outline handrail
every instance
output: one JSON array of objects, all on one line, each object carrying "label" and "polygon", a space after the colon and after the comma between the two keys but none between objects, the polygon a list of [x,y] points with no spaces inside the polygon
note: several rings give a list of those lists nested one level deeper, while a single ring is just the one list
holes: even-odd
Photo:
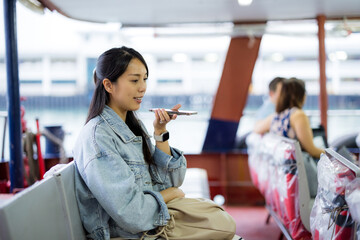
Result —
[{"label": "handrail", "polygon": [[298,188],[299,186],[298,193],[298,201],[300,211],[300,215],[302,222],[305,227],[309,232],[311,231],[310,226],[310,215],[313,204],[314,203],[310,201],[311,199],[309,187],[308,179],[305,167],[303,155],[301,150],[300,143],[296,140],[294,144],[295,146],[296,162],[298,170]]},{"label": "handrail", "polygon": [[338,160],[339,161],[354,172],[356,176],[356,177],[360,177],[360,167],[356,165],[349,160],[338,153],[332,149],[330,148],[326,148],[328,149],[325,149],[326,154],[328,157],[332,157]]}]

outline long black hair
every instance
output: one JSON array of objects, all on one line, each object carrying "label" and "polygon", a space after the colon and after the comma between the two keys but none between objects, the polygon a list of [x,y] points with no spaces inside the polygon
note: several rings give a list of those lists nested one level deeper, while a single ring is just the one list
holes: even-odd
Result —
[{"label": "long black hair", "polygon": [[[146,69],[148,75],[149,74],[148,67],[144,59],[140,53],[133,49],[122,46],[124,47],[110,49],[101,54],[97,60],[97,63],[93,78],[94,78],[95,88],[93,96],[90,105],[87,118],[86,123],[103,112],[103,110],[110,100],[110,95],[105,89],[103,85],[103,81],[105,78],[108,79],[114,84],[120,76],[125,72],[131,60],[135,58],[141,61],[144,65]],[[126,118],[126,123],[132,132],[137,136],[141,136],[143,141],[143,151],[144,157],[147,163],[151,164],[153,161],[146,139],[146,135],[133,111],[128,111]]]}]

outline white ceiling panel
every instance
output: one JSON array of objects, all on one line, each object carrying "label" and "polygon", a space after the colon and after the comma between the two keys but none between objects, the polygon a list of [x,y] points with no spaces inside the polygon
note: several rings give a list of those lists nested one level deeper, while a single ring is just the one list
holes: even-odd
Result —
[{"label": "white ceiling panel", "polygon": [[162,26],[172,24],[197,23],[208,23],[231,22],[235,23],[254,22],[262,22],[272,20],[286,20],[313,19],[320,15],[325,15],[327,19],[342,18],[360,18],[360,0],[258,0],[254,0],[250,6],[240,6],[236,0],[128,0],[38,0],[51,10],[56,10],[65,15],[72,18],[81,20],[97,22],[120,22],[124,26]]}]

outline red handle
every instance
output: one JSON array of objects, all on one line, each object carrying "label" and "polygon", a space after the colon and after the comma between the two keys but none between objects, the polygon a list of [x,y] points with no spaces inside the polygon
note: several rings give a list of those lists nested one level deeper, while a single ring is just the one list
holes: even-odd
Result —
[{"label": "red handle", "polygon": [[40,120],[36,119],[37,132],[36,137],[37,150],[38,158],[39,170],[40,176],[40,180],[43,179],[43,175],[45,174],[45,165],[44,160],[42,156],[40,141],[40,139],[41,135],[39,125],[39,121]]}]

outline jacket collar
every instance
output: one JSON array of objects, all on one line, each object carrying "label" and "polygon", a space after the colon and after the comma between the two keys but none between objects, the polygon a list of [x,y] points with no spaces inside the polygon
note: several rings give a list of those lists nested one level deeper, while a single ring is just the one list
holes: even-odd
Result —
[{"label": "jacket collar", "polygon": [[100,115],[100,116],[111,129],[125,142],[129,142],[134,140],[137,137],[130,129],[120,116],[113,111],[110,107],[106,105],[103,111]]}]

